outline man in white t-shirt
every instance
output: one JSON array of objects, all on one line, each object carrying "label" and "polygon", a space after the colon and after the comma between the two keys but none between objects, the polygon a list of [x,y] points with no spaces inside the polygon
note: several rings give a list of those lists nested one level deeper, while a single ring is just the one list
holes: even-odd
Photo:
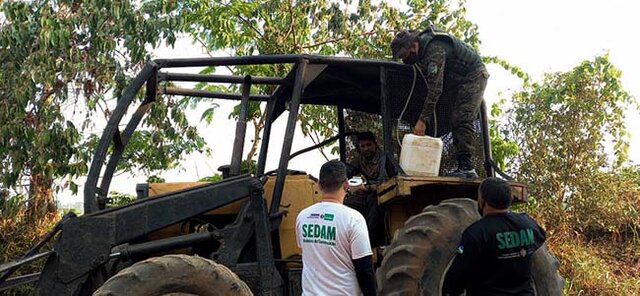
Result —
[{"label": "man in white t-shirt", "polygon": [[375,295],[376,291],[371,249],[365,219],[359,212],[344,205],[343,202],[348,184],[346,174],[346,167],[341,161],[333,160],[326,163],[321,167],[318,182],[323,196],[321,202],[313,205],[301,211],[296,220],[296,232],[297,244],[302,250],[302,258],[303,264],[302,281],[303,295],[307,296],[320,295]]}]

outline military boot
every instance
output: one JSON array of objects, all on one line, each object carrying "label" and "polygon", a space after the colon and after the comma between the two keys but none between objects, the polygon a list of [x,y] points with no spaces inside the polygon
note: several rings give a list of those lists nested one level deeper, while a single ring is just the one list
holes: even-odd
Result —
[{"label": "military boot", "polygon": [[458,168],[452,172],[448,173],[447,176],[456,177],[466,179],[474,179],[478,178],[476,171],[472,163],[470,154],[462,154],[457,156]]}]

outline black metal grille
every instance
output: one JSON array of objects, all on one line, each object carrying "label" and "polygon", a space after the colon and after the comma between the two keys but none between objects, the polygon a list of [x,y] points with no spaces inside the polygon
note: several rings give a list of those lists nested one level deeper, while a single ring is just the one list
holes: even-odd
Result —
[{"label": "black metal grille", "polygon": [[[453,145],[453,140],[452,133],[448,131],[448,133],[440,137],[443,142],[443,149],[440,168],[440,176],[457,169],[457,162],[455,156],[455,148]],[[472,159],[475,169],[481,177],[485,177],[483,154],[483,144],[480,124],[480,120],[476,120],[474,123],[474,127],[476,132],[476,136],[474,140],[474,145],[475,151],[473,154]],[[413,126],[408,124],[405,120],[400,123],[400,128],[396,129],[396,125],[394,123],[394,134],[393,143],[395,146],[395,151],[399,151],[394,155],[398,161],[399,157],[400,146],[396,138],[401,142],[404,135],[410,133]],[[398,138],[395,137],[397,132]]]}]

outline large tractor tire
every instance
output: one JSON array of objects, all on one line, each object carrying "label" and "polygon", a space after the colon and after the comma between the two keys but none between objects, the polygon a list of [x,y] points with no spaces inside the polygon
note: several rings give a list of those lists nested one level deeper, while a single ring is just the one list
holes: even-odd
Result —
[{"label": "large tractor tire", "polygon": [[[463,231],[468,226],[480,218],[476,202],[470,199],[462,198],[446,200],[435,206],[428,206],[422,212],[408,219],[403,227],[396,232],[392,241],[383,254],[384,258],[377,272],[378,295],[442,295],[441,290],[445,275],[453,259]],[[537,295],[562,295],[562,280],[557,271],[558,266],[557,261],[547,250],[545,245],[534,256],[533,276]]]},{"label": "large tractor tire", "polygon": [[542,296],[554,296],[563,294],[564,283],[564,279],[559,275],[558,271],[560,264],[557,258],[550,253],[545,243],[541,248],[536,251],[533,256],[532,271],[532,276],[534,283],[535,295]]},{"label": "large tractor tire", "polygon": [[120,296],[128,295],[132,296],[153,295],[197,295],[201,296],[228,295],[253,295],[247,285],[235,274],[224,266],[204,258],[185,255],[168,255],[160,257],[155,257],[137,263],[121,271],[104,283],[93,295],[98,296]]}]

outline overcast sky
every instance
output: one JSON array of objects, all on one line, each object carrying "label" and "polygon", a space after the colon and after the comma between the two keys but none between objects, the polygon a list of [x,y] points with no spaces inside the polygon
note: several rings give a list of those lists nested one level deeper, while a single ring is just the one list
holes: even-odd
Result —
[{"label": "overcast sky", "polygon": [[[566,71],[586,60],[609,51],[612,62],[623,71],[622,84],[635,98],[640,97],[640,62],[636,55],[640,55],[640,46],[637,40],[640,19],[637,14],[640,8],[636,1],[579,1],[537,0],[533,1],[497,0],[467,0],[467,18],[478,25],[482,42],[481,51],[484,55],[498,56],[522,68],[538,81],[544,72]],[[199,130],[204,134],[214,153],[213,157],[195,155],[187,158],[182,169],[160,174],[169,181],[192,181],[215,174],[218,166],[229,163],[235,126],[234,122],[226,118],[235,103],[221,102],[211,126],[200,125]],[[484,98],[490,103],[494,102],[501,96],[508,96],[509,92],[520,87],[520,81],[496,66],[488,66],[491,75]],[[635,164],[640,162],[640,115],[637,110],[628,112],[629,119],[628,126],[632,135],[630,155]],[[157,58],[169,58],[203,56],[204,54],[188,41],[182,41],[173,49],[163,49],[156,52]],[[292,161],[290,167],[316,175],[324,159],[316,150]],[[286,119],[283,115],[274,127],[267,169],[276,168]],[[135,184],[145,182],[146,177],[133,177],[124,175],[115,178],[110,189],[135,194]],[[310,140],[302,138],[299,129],[296,134],[293,151],[303,148],[311,144]],[[63,203],[83,200],[81,196],[72,196],[66,191],[59,196]],[[194,117],[199,118],[198,111],[193,111]],[[82,185],[85,180],[78,180]],[[253,134],[250,129],[247,134]]]},{"label": "overcast sky", "polygon": [[[617,0],[610,1],[546,0],[525,1],[491,0],[467,0],[467,18],[478,25],[482,43],[481,50],[484,55],[498,56],[522,68],[536,80],[540,79],[543,73],[569,70],[584,60],[609,52],[612,63],[623,72],[622,81],[624,86],[636,99],[640,98],[640,43],[637,38],[640,27],[640,19],[637,13],[640,11],[640,2]],[[498,99],[498,92],[519,87],[518,80],[512,77],[496,66],[490,66],[491,77],[484,97],[489,103]],[[640,115],[637,110],[628,110],[628,128],[632,136],[629,156],[636,164],[640,164]]]}]

